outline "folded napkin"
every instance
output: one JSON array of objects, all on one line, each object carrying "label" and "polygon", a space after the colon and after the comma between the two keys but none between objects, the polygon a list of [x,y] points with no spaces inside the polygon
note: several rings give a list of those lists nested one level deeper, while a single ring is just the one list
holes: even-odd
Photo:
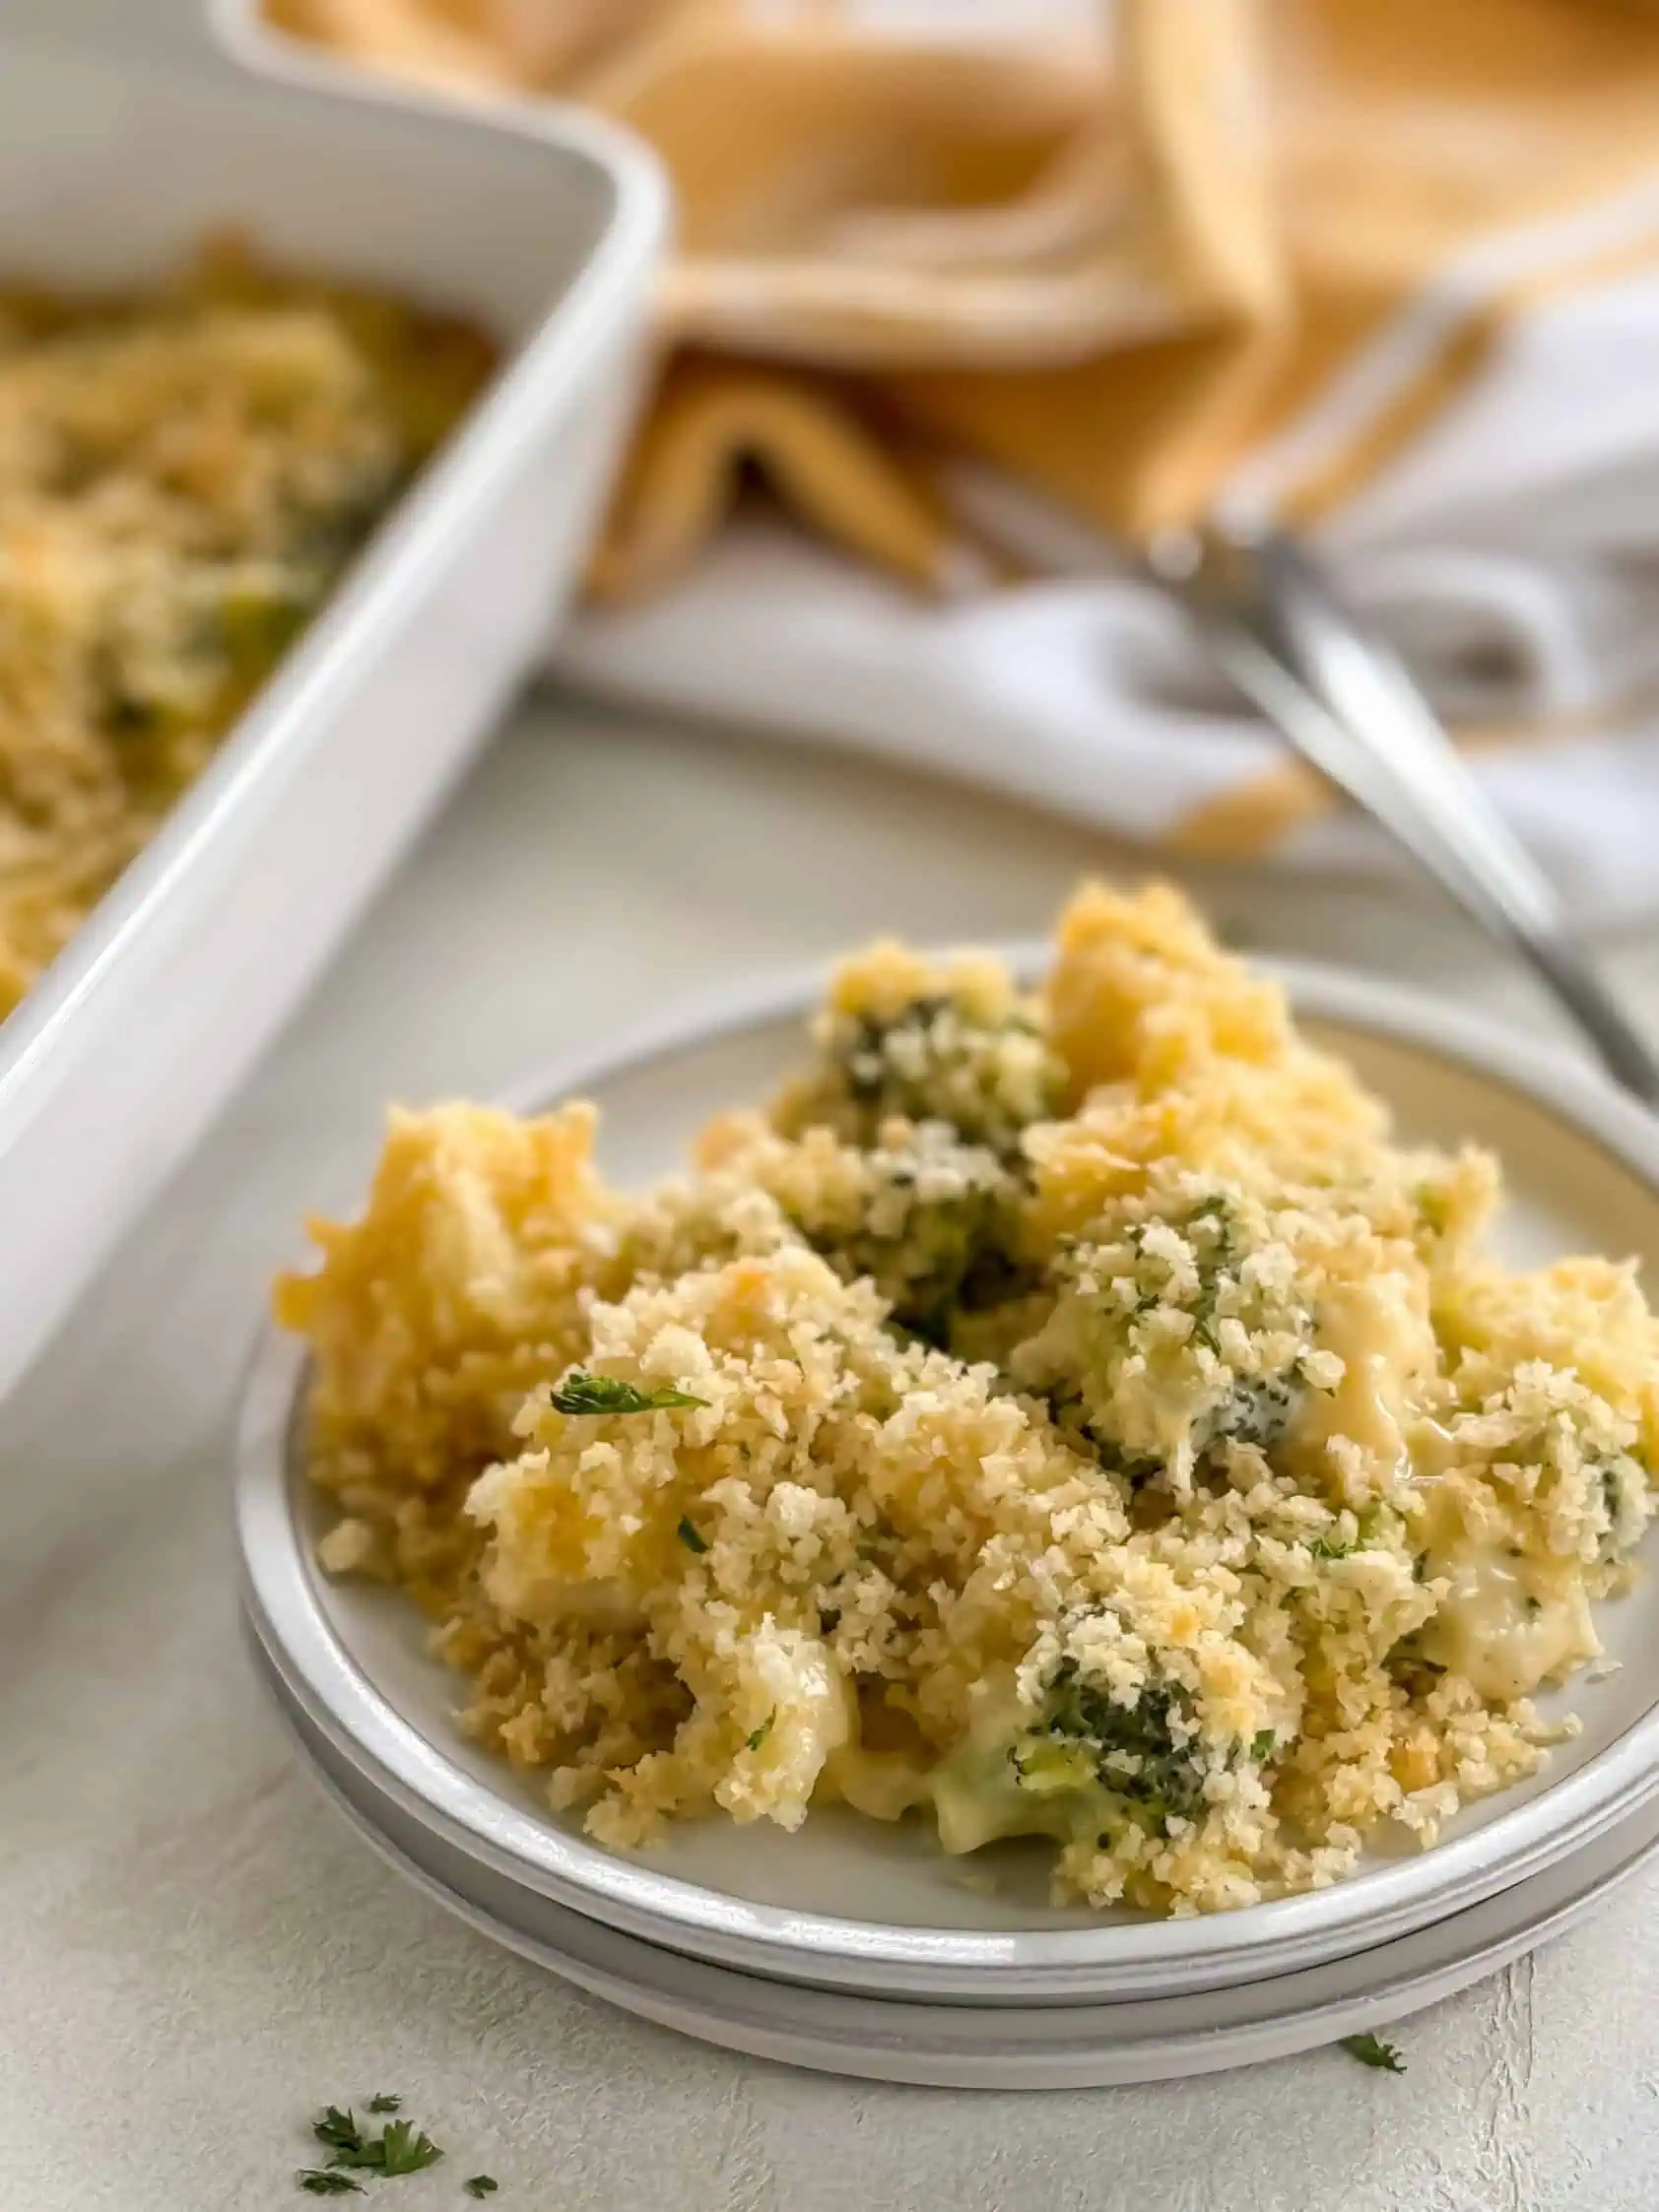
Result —
[{"label": "folded napkin", "polygon": [[1228,501],[1280,510],[1317,535],[1349,590],[1405,647],[1504,807],[1589,912],[1632,913],[1659,900],[1646,843],[1659,786],[1659,11],[1618,0],[266,0],[286,28],[431,80],[579,98],[641,131],[677,183],[681,248],[661,291],[662,372],[562,665],[602,689],[897,753],[1188,851],[1374,866],[1384,851],[1211,677],[1176,614],[1124,557],[1147,530]]}]

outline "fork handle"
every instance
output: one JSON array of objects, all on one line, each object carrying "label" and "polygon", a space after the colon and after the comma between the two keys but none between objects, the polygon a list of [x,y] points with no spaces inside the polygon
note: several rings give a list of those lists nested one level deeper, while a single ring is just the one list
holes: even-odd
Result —
[{"label": "fork handle", "polygon": [[1379,820],[1482,926],[1519,949],[1586,1035],[1615,1078],[1649,1105],[1659,1105],[1659,1059],[1632,1027],[1570,930],[1554,886],[1489,803],[1399,657],[1347,609],[1316,563],[1293,539],[1278,531],[1246,536],[1212,530],[1154,553],[1153,570],[1175,587],[1200,622],[1215,657],[1258,707],[1322,773]]}]

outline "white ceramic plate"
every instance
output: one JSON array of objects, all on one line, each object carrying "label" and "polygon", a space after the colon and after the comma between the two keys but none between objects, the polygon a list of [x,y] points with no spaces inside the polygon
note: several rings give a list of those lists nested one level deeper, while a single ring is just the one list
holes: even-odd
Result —
[{"label": "white ceramic plate", "polygon": [[525,1889],[439,1841],[422,1819],[366,1785],[360,1768],[308,1717],[267,1658],[261,1669],[302,1757],[332,1802],[394,1868],[478,1931],[630,2012],[723,2048],[822,2071],[927,2086],[1015,2090],[1084,2088],[1177,2078],[1293,2055],[1354,2033],[1378,2030],[1460,1990],[1578,1923],[1659,1854],[1659,1812],[1649,1807],[1581,1852],[1473,1909],[1375,1950],[1229,1990],[1095,2005],[1021,2007],[896,2001],[780,1983],[692,1959],[606,1926]]},{"label": "white ceramic plate", "polygon": [[[1581,1678],[1559,1702],[1580,1712],[1584,1731],[1533,1782],[1466,1811],[1434,1852],[1373,1862],[1334,1889],[1199,1920],[1159,1920],[1047,1907],[1041,1848],[1005,1847],[991,1897],[963,1881],[969,1862],[945,1858],[919,1823],[890,1827],[843,1812],[813,1815],[798,1835],[714,1821],[684,1826],[659,1850],[630,1857],[604,1851],[559,1820],[530,1785],[461,1737],[449,1719],[457,1684],[423,1654],[421,1623],[395,1594],[323,1579],[310,1558],[317,1522],[291,1450],[303,1369],[297,1347],[273,1340],[261,1351],[243,1405],[237,1519],[255,1631],[373,1784],[421,1807],[429,1829],[494,1872],[627,1932],[754,1973],[832,1986],[988,2003],[1080,2002],[1214,1988],[1306,1968],[1426,1926],[1536,1874],[1626,1817],[1659,1788],[1659,1600],[1649,1585],[1601,1612],[1609,1651],[1629,1664],[1600,1683]],[[1299,967],[1284,970],[1304,1020],[1350,1055],[1413,1137],[1493,1143],[1504,1156],[1512,1198],[1499,1240],[1513,1260],[1534,1262],[1570,1247],[1634,1254],[1659,1271],[1659,1127],[1593,1074],[1445,1008],[1359,978]],[[517,1088],[524,1107],[582,1092],[605,1109],[602,1160],[618,1180],[638,1183],[678,1163],[694,1131],[713,1110],[762,1095],[801,1049],[800,1022],[819,978],[715,1002]]]}]

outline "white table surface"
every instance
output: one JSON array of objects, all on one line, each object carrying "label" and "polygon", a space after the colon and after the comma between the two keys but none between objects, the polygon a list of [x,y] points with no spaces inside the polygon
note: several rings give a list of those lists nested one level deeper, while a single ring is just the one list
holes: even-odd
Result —
[{"label": "white table surface", "polygon": [[[617,720],[547,697],[526,705],[209,1143],[157,1207],[0,1422],[0,2197],[4,2212],[257,2212],[296,2205],[310,2110],[396,2089],[451,2153],[433,2173],[385,2186],[398,2212],[461,2205],[464,2175],[494,2173],[501,2212],[1650,2212],[1659,2197],[1659,1879],[1630,1886],[1594,1925],[1404,2027],[1408,2076],[1373,2075],[1336,2051],[1186,2084],[1029,2097],[884,2089],[739,2059],[629,2019],[495,1949],[400,1884],[322,1803],[263,1705],[239,1647],[226,1525],[226,1417],[273,1263],[293,1253],[301,1210],[348,1200],[372,1153],[383,1100],[486,1092],[577,1039],[714,978],[834,951],[882,925],[930,941],[1039,929],[1081,872],[1139,865],[1098,838],[989,800],[817,752]],[[1429,903],[1244,876],[1200,882],[1222,922],[1250,944],[1356,959],[1543,1023],[1528,987]],[[1615,967],[1659,1027],[1659,943],[1616,947]]]}]

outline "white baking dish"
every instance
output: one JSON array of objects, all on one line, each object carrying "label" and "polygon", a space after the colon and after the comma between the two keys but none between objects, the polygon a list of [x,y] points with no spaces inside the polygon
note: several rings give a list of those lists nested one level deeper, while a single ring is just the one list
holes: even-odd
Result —
[{"label": "white baking dish", "polygon": [[341,97],[322,72],[262,80],[218,48],[196,0],[0,0],[0,269],[69,285],[141,278],[178,259],[206,229],[232,224],[284,258],[378,283],[481,319],[506,348],[505,367],[421,481],[383,524],[334,599],[239,723],[212,766],[0,1034],[0,1391],[14,1382],[121,1233],[232,1091],[478,743],[547,639],[615,462],[636,394],[645,293],[664,229],[665,195],[650,157],[599,122],[551,108],[492,108],[488,116],[415,95]]}]

